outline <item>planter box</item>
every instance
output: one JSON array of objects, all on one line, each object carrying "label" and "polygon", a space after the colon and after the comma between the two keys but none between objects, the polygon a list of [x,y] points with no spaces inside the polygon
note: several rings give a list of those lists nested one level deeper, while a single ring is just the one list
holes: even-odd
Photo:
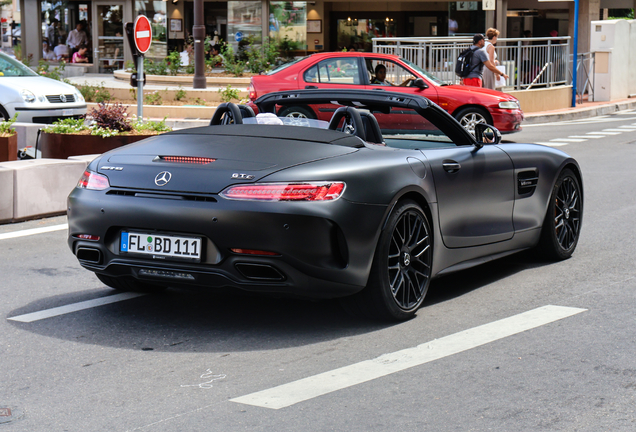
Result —
[{"label": "planter box", "polygon": [[38,148],[42,153],[42,158],[67,159],[71,156],[94,154],[101,154],[119,147],[127,145],[156,135],[122,135],[103,138],[99,136],[45,133],[41,133],[39,141]]},{"label": "planter box", "polygon": [[17,133],[15,133],[8,137],[0,137],[0,162],[9,161],[13,161],[17,160]]}]

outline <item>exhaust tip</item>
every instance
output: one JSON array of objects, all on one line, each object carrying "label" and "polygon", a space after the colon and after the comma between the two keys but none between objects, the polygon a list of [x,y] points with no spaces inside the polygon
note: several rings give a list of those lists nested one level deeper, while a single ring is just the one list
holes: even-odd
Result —
[{"label": "exhaust tip", "polygon": [[285,276],[278,270],[270,265],[249,263],[236,263],[235,268],[247,279],[263,281],[281,281],[285,280]]},{"label": "exhaust tip", "polygon": [[86,247],[78,247],[76,254],[76,257],[80,260],[99,264],[101,261],[101,252],[99,249]]}]

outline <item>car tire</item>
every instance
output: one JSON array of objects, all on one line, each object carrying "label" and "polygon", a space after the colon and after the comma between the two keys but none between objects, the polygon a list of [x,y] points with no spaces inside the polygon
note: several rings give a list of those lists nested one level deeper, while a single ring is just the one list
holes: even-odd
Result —
[{"label": "car tire", "polygon": [[559,176],[553,187],[547,211],[542,228],[541,236],[538,247],[539,253],[542,257],[557,261],[569,258],[573,253],[577,245],[580,234],[582,220],[583,202],[579,180],[572,170],[564,169]]},{"label": "car tire", "polygon": [[453,115],[461,125],[473,135],[475,134],[475,124],[479,124],[479,123],[492,125],[492,119],[488,112],[482,108],[478,107],[467,107],[458,111]]},{"label": "car tire", "polygon": [[314,112],[310,109],[304,107],[298,106],[291,106],[293,107],[288,107],[281,110],[278,114],[279,117],[288,117],[302,119],[315,119],[317,118]]},{"label": "car tire", "polygon": [[342,299],[341,302],[345,310],[354,316],[393,321],[402,321],[412,318],[422,303],[429,287],[432,265],[433,247],[430,223],[419,205],[410,199],[397,204],[390,216],[382,232],[376,249],[367,287],[353,296]]},{"label": "car tire", "polygon": [[7,121],[11,118],[5,108],[1,105],[0,106],[0,118],[1,116],[2,120]]},{"label": "car tire", "polygon": [[96,273],[97,278],[106,285],[111,288],[122,291],[128,291],[144,293],[156,293],[164,291],[167,287],[144,283],[137,280],[130,276],[120,277],[116,278]]}]

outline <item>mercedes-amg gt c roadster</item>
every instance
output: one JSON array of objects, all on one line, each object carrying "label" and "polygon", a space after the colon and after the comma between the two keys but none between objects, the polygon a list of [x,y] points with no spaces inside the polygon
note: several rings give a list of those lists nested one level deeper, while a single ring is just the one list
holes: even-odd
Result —
[{"label": "mercedes-amg gt c roadster", "polygon": [[[341,298],[344,307],[354,314],[399,321],[412,317],[422,303],[432,278],[533,247],[546,258],[557,260],[569,259],[577,245],[582,223],[583,187],[580,167],[575,160],[560,150],[533,144],[501,143],[501,136],[493,126],[479,124],[473,137],[452,117],[425,97],[374,90],[298,90],[266,94],[250,106],[220,104],[209,126],[171,132],[108,152],[91,162],[68,199],[69,245],[83,267],[95,273],[103,283],[118,290],[157,291],[167,287],[224,288],[315,298]],[[291,104],[333,113],[330,122],[275,115]]]}]

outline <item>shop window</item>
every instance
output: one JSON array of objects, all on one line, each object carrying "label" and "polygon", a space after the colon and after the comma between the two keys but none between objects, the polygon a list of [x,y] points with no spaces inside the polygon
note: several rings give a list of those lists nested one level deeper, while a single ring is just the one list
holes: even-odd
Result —
[{"label": "shop window", "polygon": [[89,11],[91,2],[87,1],[41,1],[41,14],[40,19],[42,40],[48,42],[48,52],[42,52],[42,58],[49,60],[56,60],[60,57],[68,61],[72,55],[72,51],[58,50],[59,55],[55,54],[55,49],[58,45],[65,46],[68,42],[69,34],[75,30],[78,24],[81,24],[81,36],[74,35],[72,39],[86,45],[88,49],[87,56],[91,64],[93,61],[92,44],[92,21]]},{"label": "shop window", "polygon": [[337,58],[323,61],[316,65],[310,68],[305,72],[303,77],[305,82],[312,83],[345,84],[361,84],[357,58]]},{"label": "shop window", "polygon": [[166,7],[167,3],[163,1],[135,1],[135,16],[144,15],[150,20],[152,28],[152,41],[151,46],[145,57],[153,59],[164,59],[167,55],[167,14]]},{"label": "shop window", "polygon": [[361,19],[348,17],[347,19],[337,19],[337,34],[338,48],[353,51],[368,52],[372,51],[372,38],[377,37],[391,37],[396,36],[396,24],[393,18],[375,19]]},{"label": "shop window", "polygon": [[281,44],[281,50],[286,51],[305,50],[307,43],[306,21],[307,13],[307,3],[304,1],[271,1],[269,11],[269,38]]},{"label": "shop window", "polygon": [[233,46],[235,53],[237,52],[239,47],[254,44],[260,44],[262,39],[262,5],[261,1],[228,1],[227,34],[229,43]]}]

